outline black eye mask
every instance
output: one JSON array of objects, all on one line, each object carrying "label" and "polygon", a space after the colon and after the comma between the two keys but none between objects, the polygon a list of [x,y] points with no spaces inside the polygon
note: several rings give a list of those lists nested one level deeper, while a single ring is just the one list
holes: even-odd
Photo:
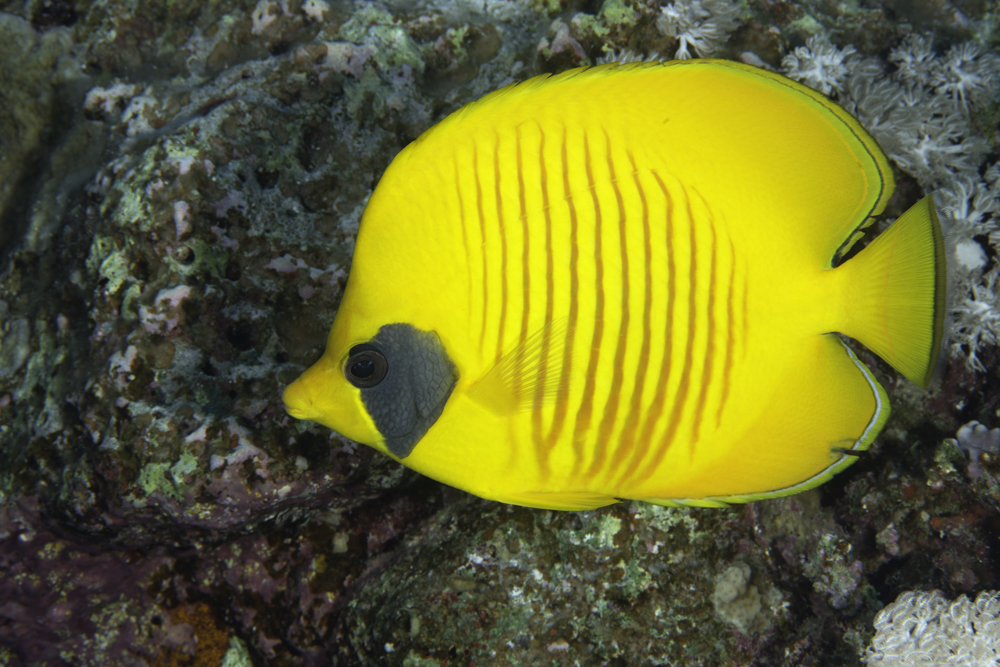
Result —
[{"label": "black eye mask", "polygon": [[343,370],[348,381],[360,388],[363,403],[391,453],[400,458],[406,457],[440,416],[458,378],[458,373],[436,333],[422,331],[407,323],[383,325],[370,342],[353,347]]}]

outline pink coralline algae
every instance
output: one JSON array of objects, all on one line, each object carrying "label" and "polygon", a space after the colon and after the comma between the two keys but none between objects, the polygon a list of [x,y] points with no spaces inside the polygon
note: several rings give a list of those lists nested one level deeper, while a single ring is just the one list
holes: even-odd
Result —
[{"label": "pink coralline algae", "polygon": [[139,310],[139,317],[145,330],[149,333],[168,335],[185,319],[181,305],[192,293],[191,287],[184,285],[179,285],[172,288],[162,290],[156,294],[153,304],[149,308],[142,306]]}]

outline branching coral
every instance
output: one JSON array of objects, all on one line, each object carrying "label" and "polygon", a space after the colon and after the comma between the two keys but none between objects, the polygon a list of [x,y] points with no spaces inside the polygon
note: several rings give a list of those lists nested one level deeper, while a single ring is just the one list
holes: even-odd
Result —
[{"label": "branching coral", "polygon": [[712,56],[739,24],[738,18],[740,11],[739,6],[730,0],[677,0],[661,8],[661,15],[657,21],[657,27],[663,35],[677,38],[679,42],[674,58],[681,59]]}]

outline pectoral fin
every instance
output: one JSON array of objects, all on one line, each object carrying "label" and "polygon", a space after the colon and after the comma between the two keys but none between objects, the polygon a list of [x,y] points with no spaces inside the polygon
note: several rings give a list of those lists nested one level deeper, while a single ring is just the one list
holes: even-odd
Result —
[{"label": "pectoral fin", "polygon": [[501,416],[516,411],[536,409],[553,403],[568,391],[570,377],[564,354],[569,337],[566,318],[561,318],[547,324],[513,348],[470,389],[468,396]]}]

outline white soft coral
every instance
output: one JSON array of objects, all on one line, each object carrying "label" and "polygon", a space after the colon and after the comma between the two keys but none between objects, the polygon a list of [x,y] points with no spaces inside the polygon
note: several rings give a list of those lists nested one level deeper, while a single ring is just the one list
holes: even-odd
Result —
[{"label": "white soft coral", "polygon": [[663,35],[677,38],[679,42],[674,58],[685,59],[697,56],[707,57],[713,54],[739,24],[739,6],[729,0],[677,0],[661,8],[661,15],[657,21],[657,27]]},{"label": "white soft coral", "polygon": [[961,114],[954,109],[938,103],[942,98],[925,97],[910,101],[904,94],[904,103],[896,117],[898,121],[897,131],[902,130],[896,148],[890,154],[898,166],[915,177],[927,190],[950,181],[957,174],[974,172],[986,150],[986,146],[980,138],[969,135],[968,126]]},{"label": "white soft coral", "polygon": [[596,64],[603,64],[612,63],[627,64],[641,62],[658,62],[663,59],[658,52],[653,51],[647,56],[629,49],[619,51],[612,49],[605,52],[605,55],[597,58]]},{"label": "white soft coral", "polygon": [[[944,67],[940,59],[931,52],[929,38],[912,37],[890,55],[890,59],[896,66],[896,71],[888,78],[871,59],[863,59],[852,66],[839,97],[842,104],[857,116],[898,166],[916,178],[927,191],[951,182],[958,174],[975,174],[988,148],[984,140],[973,134],[969,119],[969,107],[958,99],[936,91],[934,82]],[[974,97],[969,92],[964,99],[970,100]]]},{"label": "white soft coral", "polygon": [[953,46],[931,74],[931,83],[937,93],[946,95],[960,103],[962,109],[968,112],[970,104],[988,101],[995,93],[1000,83],[1000,58],[992,53],[981,53],[977,45],[969,42]]},{"label": "white soft coral", "polygon": [[905,593],[877,614],[874,621],[876,634],[863,659],[868,666],[938,667],[945,665],[996,665],[1000,659],[1000,594],[996,591],[984,591],[972,602],[963,595],[953,602],[946,599],[938,591],[926,592],[913,591]]},{"label": "white soft coral", "polygon": [[946,188],[939,191],[938,198],[940,212],[949,219],[949,227],[954,245],[958,269],[966,271],[972,271],[984,268],[987,263],[986,253],[981,244],[975,237],[990,237],[998,233],[997,215],[1000,210],[1000,196],[983,179],[966,175],[956,179]]},{"label": "white soft coral", "polygon": [[997,345],[1000,340],[1000,266],[995,265],[983,274],[990,261],[984,246],[987,240],[995,247],[1000,238],[1000,170],[993,164],[981,178],[978,174],[958,177],[945,188],[939,190],[935,197],[941,215],[950,234],[954,252],[955,277],[958,281],[957,294],[964,295],[958,298],[953,310],[954,321],[951,338],[952,356],[965,358],[967,366],[972,370],[981,372],[986,369],[978,357],[983,347]]},{"label": "white soft coral", "polygon": [[989,101],[1000,86],[1000,57],[992,53],[982,52],[979,46],[970,41],[952,46],[944,56],[936,56],[932,47],[932,39],[926,36],[910,35],[901,46],[891,51],[889,59],[897,68],[897,76],[901,80],[921,85],[954,101],[961,111],[968,113],[971,105]]},{"label": "white soft coral", "polygon": [[806,46],[796,48],[793,53],[786,55],[782,61],[782,67],[788,77],[804,83],[828,96],[833,90],[840,91],[852,61],[856,59],[856,49],[850,45],[840,49],[834,45],[824,36],[813,36],[808,39]]},{"label": "white soft coral", "polygon": [[897,76],[900,80],[915,82],[922,84],[929,84],[931,71],[935,67],[936,57],[933,50],[931,37],[911,33],[904,41],[902,45],[892,50],[889,55],[889,59],[897,68]]},{"label": "white soft coral", "polygon": [[995,267],[978,279],[971,282],[968,296],[961,301],[954,309],[955,322],[952,329],[951,344],[952,357],[965,357],[968,368],[983,373],[986,369],[978,357],[981,348],[988,346],[996,346],[1000,340],[1000,296],[997,291],[1000,280],[1000,267]]}]

